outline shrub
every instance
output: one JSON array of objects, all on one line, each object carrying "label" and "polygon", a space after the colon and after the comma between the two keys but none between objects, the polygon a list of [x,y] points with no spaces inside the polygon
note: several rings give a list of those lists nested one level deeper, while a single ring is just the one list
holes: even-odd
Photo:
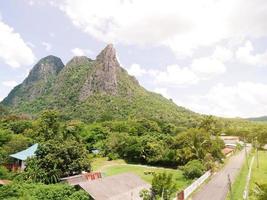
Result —
[{"label": "shrub", "polygon": [[191,179],[197,178],[201,176],[204,173],[205,169],[204,165],[200,162],[202,161],[196,160],[191,160],[193,161],[189,161],[182,169],[183,169],[183,173],[186,178]]},{"label": "shrub", "polygon": [[112,160],[114,160],[119,159],[119,155],[115,153],[109,153],[107,156],[109,161]]},{"label": "shrub", "polygon": [[89,198],[87,193],[85,191],[81,190],[77,190],[73,187],[66,184],[53,184],[47,185],[39,183],[12,182],[14,183],[0,187],[0,199],[11,200],[66,200],[86,200]]},{"label": "shrub", "polygon": [[167,200],[171,199],[171,196],[175,193],[176,189],[176,186],[173,179],[173,175],[172,174],[168,174],[164,172],[164,173],[155,174],[153,175],[152,184],[152,188],[151,186],[150,190],[142,190],[140,193],[140,197],[144,200],[153,200],[158,199]]},{"label": "shrub", "polygon": [[10,178],[10,174],[8,170],[8,168],[7,170],[4,166],[0,166],[0,179],[9,179]]}]

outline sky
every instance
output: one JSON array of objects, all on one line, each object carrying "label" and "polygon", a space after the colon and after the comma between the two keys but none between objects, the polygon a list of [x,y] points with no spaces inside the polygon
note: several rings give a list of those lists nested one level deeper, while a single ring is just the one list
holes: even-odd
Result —
[{"label": "sky", "polygon": [[43,57],[50,55],[59,56],[65,64],[74,56],[85,55],[93,59],[109,42],[114,44],[120,64],[132,75],[136,76],[142,86],[151,91],[157,92],[168,98],[172,99],[177,105],[185,107],[199,113],[228,117],[254,117],[267,115],[267,0],[121,0],[2,0],[0,6],[0,100],[6,97],[13,87],[22,82],[28,74],[30,69]]}]

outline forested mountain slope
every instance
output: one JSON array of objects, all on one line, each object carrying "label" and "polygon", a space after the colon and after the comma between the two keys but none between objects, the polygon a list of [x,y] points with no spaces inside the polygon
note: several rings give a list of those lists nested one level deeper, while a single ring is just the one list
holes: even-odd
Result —
[{"label": "forested mountain slope", "polygon": [[134,77],[129,75],[126,70],[121,67],[117,59],[115,50],[111,44],[110,44],[93,60],[84,56],[72,58],[65,66],[60,59],[54,56],[48,56],[42,59],[34,66],[29,75],[22,83],[14,88],[7,97],[3,100],[2,105],[6,106],[12,112],[34,115],[45,109],[57,109],[63,112],[66,119],[77,118],[88,122],[99,121],[105,121],[115,119],[140,118],[149,118],[159,121],[185,125],[194,124],[199,115],[178,105],[158,94],[148,91],[142,87]]}]

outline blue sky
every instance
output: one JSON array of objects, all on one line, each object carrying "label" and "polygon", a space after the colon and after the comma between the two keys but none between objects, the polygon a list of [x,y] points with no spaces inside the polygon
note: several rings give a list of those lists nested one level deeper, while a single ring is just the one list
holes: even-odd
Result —
[{"label": "blue sky", "polygon": [[0,99],[4,98],[15,85],[22,82],[34,64],[43,57],[51,54],[60,57],[66,64],[74,55],[85,55],[93,59],[108,43],[114,43],[121,66],[126,68],[130,74],[135,75],[141,84],[149,90],[157,92],[168,98],[172,98],[177,104],[201,113],[232,117],[253,117],[267,114],[267,14],[267,0],[201,0],[197,1],[189,0],[10,0],[0,2]]}]

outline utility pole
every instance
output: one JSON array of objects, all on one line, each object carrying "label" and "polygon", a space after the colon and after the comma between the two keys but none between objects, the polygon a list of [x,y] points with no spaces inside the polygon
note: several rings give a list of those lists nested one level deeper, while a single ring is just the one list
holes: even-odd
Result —
[{"label": "utility pole", "polygon": [[230,196],[230,200],[233,200],[232,190],[232,186],[230,176],[228,173],[228,184]]}]

